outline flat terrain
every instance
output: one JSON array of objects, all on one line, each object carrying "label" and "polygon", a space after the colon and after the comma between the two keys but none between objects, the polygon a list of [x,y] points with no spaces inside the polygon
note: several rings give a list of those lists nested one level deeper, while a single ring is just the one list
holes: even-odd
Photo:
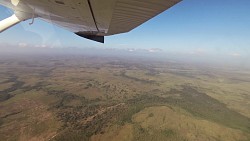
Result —
[{"label": "flat terrain", "polygon": [[25,141],[29,140],[36,141],[62,141],[66,140],[85,141],[166,141],[250,141],[250,71],[231,68],[210,67],[205,65],[137,58],[107,57],[79,55],[43,55],[39,56],[32,56],[0,57],[0,141]]}]

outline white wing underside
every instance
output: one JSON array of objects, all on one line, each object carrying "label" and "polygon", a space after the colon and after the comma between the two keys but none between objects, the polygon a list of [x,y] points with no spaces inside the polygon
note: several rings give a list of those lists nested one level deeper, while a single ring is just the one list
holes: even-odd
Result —
[{"label": "white wing underside", "polygon": [[30,15],[34,15],[46,21],[57,25],[76,33],[80,33],[88,35],[106,36],[111,35],[127,32],[137,27],[148,20],[171,7],[181,0],[1,0],[0,3],[1,4],[8,7],[12,9],[16,12],[22,12],[27,13]]}]

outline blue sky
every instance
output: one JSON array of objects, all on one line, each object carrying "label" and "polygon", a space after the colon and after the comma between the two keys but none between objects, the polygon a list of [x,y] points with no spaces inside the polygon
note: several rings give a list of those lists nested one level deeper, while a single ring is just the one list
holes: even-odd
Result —
[{"label": "blue sky", "polygon": [[[125,48],[138,48],[142,49],[159,48],[167,52],[171,52],[197,54],[210,54],[239,56],[243,55],[248,57],[250,53],[250,0],[184,0],[175,6],[137,28],[128,33],[106,37],[105,44],[98,43],[81,38],[68,31],[37,19],[34,24],[31,26],[27,23],[31,21],[24,22],[0,34],[0,44],[18,45],[20,46],[28,44],[28,45],[38,47],[78,47],[82,48],[86,47]],[[4,7],[0,7],[0,19],[10,16],[12,12]]]}]

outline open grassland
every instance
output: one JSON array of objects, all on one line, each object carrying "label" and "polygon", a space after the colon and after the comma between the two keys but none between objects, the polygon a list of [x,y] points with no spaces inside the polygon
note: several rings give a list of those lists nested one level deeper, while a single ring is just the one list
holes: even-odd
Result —
[{"label": "open grassland", "polygon": [[194,117],[189,113],[182,109],[174,107],[166,106],[157,106],[155,107],[150,107],[143,110],[132,116],[132,123],[117,127],[118,126],[114,126],[106,129],[105,133],[97,135],[92,136],[91,141],[100,141],[102,140],[107,141],[111,139],[117,140],[134,141],[132,140],[141,141],[165,140],[176,141],[181,141],[185,140],[196,141],[212,141],[223,140],[228,141],[243,140],[247,140],[248,135],[240,130],[230,128],[220,125],[216,123]]},{"label": "open grassland", "polygon": [[205,67],[200,65],[168,62],[152,61],[140,59],[126,59],[114,57],[104,57],[82,56],[78,56],[37,56],[32,59],[26,58],[7,58],[0,60],[0,140],[18,140],[22,141],[31,140],[43,140],[62,141],[66,140],[85,141],[114,141],[118,140],[131,141],[149,140],[192,141],[250,141],[250,72],[246,70],[214,68]]},{"label": "open grassland", "polygon": [[[150,107],[145,109],[138,113],[133,116],[133,120],[135,124],[138,124],[142,131],[147,133],[144,135],[139,133],[135,134],[139,140],[176,140],[205,141],[211,141],[222,140],[229,141],[242,140],[246,140],[247,136],[241,131],[236,129],[232,129],[222,125],[202,119],[194,117],[182,109],[170,107],[162,106],[157,107]],[[142,139],[139,137],[142,136]]]}]

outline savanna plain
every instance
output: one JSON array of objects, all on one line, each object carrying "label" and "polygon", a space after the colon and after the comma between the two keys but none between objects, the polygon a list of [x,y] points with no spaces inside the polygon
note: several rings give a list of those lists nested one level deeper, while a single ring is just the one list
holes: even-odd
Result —
[{"label": "savanna plain", "polygon": [[250,141],[250,71],[237,68],[214,67],[200,64],[184,63],[176,61],[160,60],[147,58],[82,55],[40,55],[35,56],[10,56],[0,57],[0,141],[7,141],[120,141]]}]

